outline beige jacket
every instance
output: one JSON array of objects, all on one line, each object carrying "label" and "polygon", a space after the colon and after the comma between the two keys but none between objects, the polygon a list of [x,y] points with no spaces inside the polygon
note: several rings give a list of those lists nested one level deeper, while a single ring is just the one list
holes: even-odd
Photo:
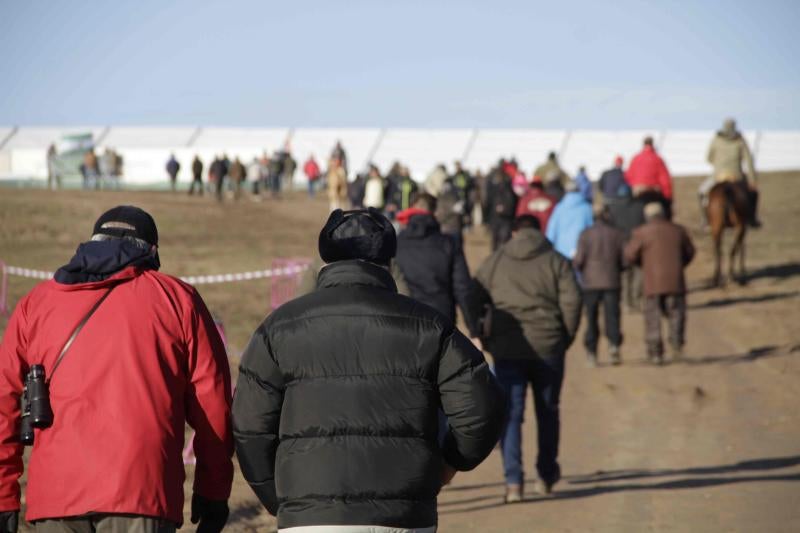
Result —
[{"label": "beige jacket", "polygon": [[[707,156],[708,161],[713,167],[713,177],[716,182],[748,180],[755,182],[757,178],[751,153],[745,140],[738,131],[731,134],[719,131],[712,141]],[[747,173],[742,172],[743,162],[746,167]]]},{"label": "beige jacket", "polygon": [[340,199],[347,199],[347,178],[344,169],[341,167],[333,167],[332,165],[327,174],[327,186],[328,196],[331,200]]}]

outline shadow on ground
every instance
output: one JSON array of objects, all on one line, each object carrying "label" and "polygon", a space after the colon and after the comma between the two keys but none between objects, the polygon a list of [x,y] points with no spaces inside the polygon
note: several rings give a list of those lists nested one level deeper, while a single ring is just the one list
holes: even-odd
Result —
[{"label": "shadow on ground", "polygon": [[[800,466],[800,456],[788,456],[748,460],[726,465],[680,469],[633,469],[609,471],[599,471],[592,474],[565,477],[566,488],[557,487],[555,492],[550,496],[529,498],[517,505],[583,498],[613,493],[643,491],[705,488],[742,483],[775,482],[800,482],[800,473],[765,474],[774,470]],[[441,502],[439,514],[450,514],[471,512],[503,506],[502,495],[496,494]],[[495,483],[451,488],[446,490],[472,490],[493,487],[502,487],[503,483]],[[676,479],[646,483],[616,483],[620,481],[641,480],[650,480],[658,477],[679,477]],[[465,505],[465,507],[451,508],[451,506]],[[580,488],[568,488],[577,484]]]}]

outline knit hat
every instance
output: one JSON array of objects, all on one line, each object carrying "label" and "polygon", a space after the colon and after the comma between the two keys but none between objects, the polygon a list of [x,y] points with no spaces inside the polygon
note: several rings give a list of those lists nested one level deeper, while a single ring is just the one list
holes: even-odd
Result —
[{"label": "knit hat", "polygon": [[320,257],[327,263],[332,263],[337,261],[357,259],[385,265],[395,256],[397,245],[396,233],[390,221],[374,208],[362,210],[343,211],[339,209],[333,211],[319,235],[319,249]]},{"label": "knit hat", "polygon": [[618,154],[615,158],[614,162],[615,166],[622,166],[623,162],[623,157],[619,155]]},{"label": "knit hat", "polygon": [[107,211],[98,218],[94,225],[93,235],[101,234],[119,238],[126,237],[133,237],[141,239],[152,245],[158,245],[158,234],[155,222],[151,215],[136,206],[118,206]]},{"label": "knit hat", "polygon": [[665,214],[663,205],[659,202],[648,202],[644,207],[644,215],[646,219],[649,219],[657,217],[664,217]]}]

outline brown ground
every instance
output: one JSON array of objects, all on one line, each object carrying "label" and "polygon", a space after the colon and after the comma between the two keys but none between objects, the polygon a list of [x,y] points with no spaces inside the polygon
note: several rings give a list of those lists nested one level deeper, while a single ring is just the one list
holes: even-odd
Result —
[{"label": "brown ground", "polygon": [[[540,499],[530,494],[522,505],[502,506],[502,464],[497,450],[475,471],[459,475],[440,497],[440,531],[800,531],[800,335],[796,326],[800,313],[800,173],[767,175],[762,181],[765,228],[748,235],[749,285],[710,290],[702,287],[710,272],[709,238],[700,231],[695,197],[696,179],[677,180],[677,220],[690,228],[700,251],[688,273],[691,287],[686,360],[659,369],[644,364],[641,315],[624,314],[625,339],[623,367],[585,368],[580,342],[570,352],[562,406],[562,465],[564,477],[553,497]],[[185,275],[266,269],[274,257],[311,256],[327,209],[323,199],[311,201],[299,195],[282,201],[243,202],[238,206],[165,193],[88,193],[73,191],[53,195],[37,190],[0,189],[0,258],[11,265],[52,270],[67,261],[78,242],[90,235],[92,221],[104,210],[119,203],[134,203],[150,211],[159,223],[163,272]],[[213,312],[223,319],[230,335],[234,360],[269,306],[269,283],[261,280],[198,287]],[[274,520],[262,512],[238,473],[231,500],[230,531],[274,530]],[[529,476],[534,474],[535,430],[529,405],[524,450]],[[470,235],[467,241],[469,261],[473,270],[488,251],[484,235]],[[33,286],[33,281],[10,276],[9,285],[11,305]],[[192,472],[188,467],[187,495]]]}]

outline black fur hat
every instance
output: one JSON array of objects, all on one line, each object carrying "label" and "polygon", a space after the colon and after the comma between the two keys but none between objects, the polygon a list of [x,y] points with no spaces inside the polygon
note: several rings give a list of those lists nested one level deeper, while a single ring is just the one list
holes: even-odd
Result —
[{"label": "black fur hat", "polygon": [[345,260],[359,259],[387,266],[396,253],[397,243],[396,233],[390,221],[374,208],[360,210],[344,211],[337,209],[333,211],[319,235],[319,249],[320,257],[327,263]]}]

